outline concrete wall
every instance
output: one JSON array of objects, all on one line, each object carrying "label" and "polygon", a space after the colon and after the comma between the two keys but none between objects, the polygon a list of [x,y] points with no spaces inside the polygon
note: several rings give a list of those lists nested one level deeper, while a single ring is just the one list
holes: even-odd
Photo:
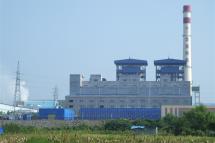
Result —
[{"label": "concrete wall", "polygon": [[191,96],[135,96],[131,95],[121,96],[112,95],[106,96],[100,96],[96,95],[98,96],[66,96],[65,105],[66,108],[72,108],[74,109],[76,114],[78,115],[80,108],[134,108],[153,107],[160,107],[163,105],[191,105],[192,100]]},{"label": "concrete wall", "polygon": [[[171,114],[178,117],[182,116],[183,114],[184,113],[190,110],[196,106],[186,106],[182,105],[184,106],[180,105],[165,105],[161,107],[161,117],[165,117],[167,114]],[[211,112],[215,112],[215,106],[207,106],[208,110],[209,111]]]},{"label": "concrete wall", "polygon": [[192,101],[190,87],[190,82],[186,81],[164,81],[166,82],[158,81],[137,81],[133,80],[123,81],[104,81],[100,80],[102,76],[98,75],[92,76],[90,81],[82,81],[82,75],[70,75],[70,95],[65,97],[65,103],[64,107],[69,108],[73,108],[78,115],[80,108],[132,108],[155,107],[160,107],[163,105],[192,105]]},{"label": "concrete wall", "polygon": [[183,81],[173,82],[167,82],[147,81],[137,81],[139,82],[131,81],[124,82],[122,81],[100,81],[96,82],[90,81],[84,81],[80,83],[79,79],[77,78],[78,81],[75,81],[73,77],[71,81],[70,79],[70,94],[71,96],[76,95],[130,95],[151,96],[158,96],[163,95],[168,96],[190,96],[190,82]]}]

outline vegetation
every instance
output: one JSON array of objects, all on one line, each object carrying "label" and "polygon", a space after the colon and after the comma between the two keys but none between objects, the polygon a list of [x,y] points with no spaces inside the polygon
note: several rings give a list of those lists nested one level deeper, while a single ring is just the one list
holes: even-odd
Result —
[{"label": "vegetation", "polygon": [[89,132],[75,131],[71,132],[63,131],[51,131],[47,132],[41,132],[24,134],[18,133],[20,134],[9,134],[1,136],[0,137],[0,142],[3,143],[186,143],[214,143],[214,138],[210,137],[203,137],[181,136],[151,136],[143,135],[141,134],[135,135],[131,133],[117,134],[109,134],[95,133]]},{"label": "vegetation", "polygon": [[[68,143],[73,142],[86,143],[84,142],[93,143],[100,143],[98,142],[113,143],[129,142],[133,143],[137,142],[148,143],[175,143],[188,142],[199,143],[197,142],[215,143],[215,114],[207,111],[207,109],[203,106],[199,106],[186,113],[181,117],[177,117],[170,115],[168,115],[160,120],[155,121],[149,120],[137,120],[133,121],[124,119],[104,121],[104,123],[99,125],[80,124],[71,127],[65,126],[53,128],[39,128],[31,126],[25,126],[12,123],[3,125],[5,132],[0,138],[0,143]],[[143,125],[147,128],[155,129],[157,126],[159,130],[158,135],[147,135],[143,132],[137,134],[130,130],[131,125]]]},{"label": "vegetation", "polygon": [[189,135],[206,136],[204,135],[211,136],[215,136],[215,114],[211,112],[208,112],[206,107],[202,106],[199,106],[186,113],[183,116],[179,117],[175,117],[171,115],[168,115],[162,119],[160,121],[159,125],[162,130],[163,131],[169,134],[180,135]]}]

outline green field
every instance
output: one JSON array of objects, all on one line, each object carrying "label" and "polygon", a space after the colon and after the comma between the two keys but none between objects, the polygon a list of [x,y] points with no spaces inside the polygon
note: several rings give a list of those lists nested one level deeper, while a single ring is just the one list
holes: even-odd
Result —
[{"label": "green field", "polygon": [[136,135],[132,133],[122,133],[124,132],[118,133],[95,133],[91,132],[75,131],[49,131],[45,132],[25,133],[11,134],[11,133],[0,136],[0,143],[215,143],[215,138],[213,137],[203,137],[183,136],[164,136],[146,135],[140,134]]}]

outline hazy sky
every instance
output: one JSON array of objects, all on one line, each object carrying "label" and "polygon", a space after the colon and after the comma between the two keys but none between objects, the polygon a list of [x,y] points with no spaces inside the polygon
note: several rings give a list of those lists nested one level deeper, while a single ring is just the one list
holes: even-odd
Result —
[{"label": "hazy sky", "polygon": [[152,61],[165,58],[182,58],[182,49],[183,45],[182,41],[183,27],[182,22],[183,18],[182,11],[183,4],[188,4],[192,5],[192,47],[193,77],[194,85],[201,85],[201,100],[204,102],[215,102],[215,0],[209,0],[200,1],[196,0],[0,0],[0,102],[11,102],[13,97],[13,92],[16,67],[17,61],[20,60],[22,84],[23,93],[31,99],[52,99],[53,88],[56,84],[59,89],[59,95],[62,100],[69,92],[69,73],[83,73],[87,81],[90,73],[100,73],[109,80],[115,80],[115,66],[113,61],[117,59],[123,59],[128,57],[148,60],[149,65],[147,68],[147,80],[155,80],[155,68]]}]

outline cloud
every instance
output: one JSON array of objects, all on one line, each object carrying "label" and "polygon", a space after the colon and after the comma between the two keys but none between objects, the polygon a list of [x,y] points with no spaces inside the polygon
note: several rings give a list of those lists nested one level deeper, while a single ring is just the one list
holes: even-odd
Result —
[{"label": "cloud", "polygon": [[26,85],[26,81],[21,81],[20,85],[21,95],[21,100],[23,101],[27,101],[29,96],[29,90]]}]

